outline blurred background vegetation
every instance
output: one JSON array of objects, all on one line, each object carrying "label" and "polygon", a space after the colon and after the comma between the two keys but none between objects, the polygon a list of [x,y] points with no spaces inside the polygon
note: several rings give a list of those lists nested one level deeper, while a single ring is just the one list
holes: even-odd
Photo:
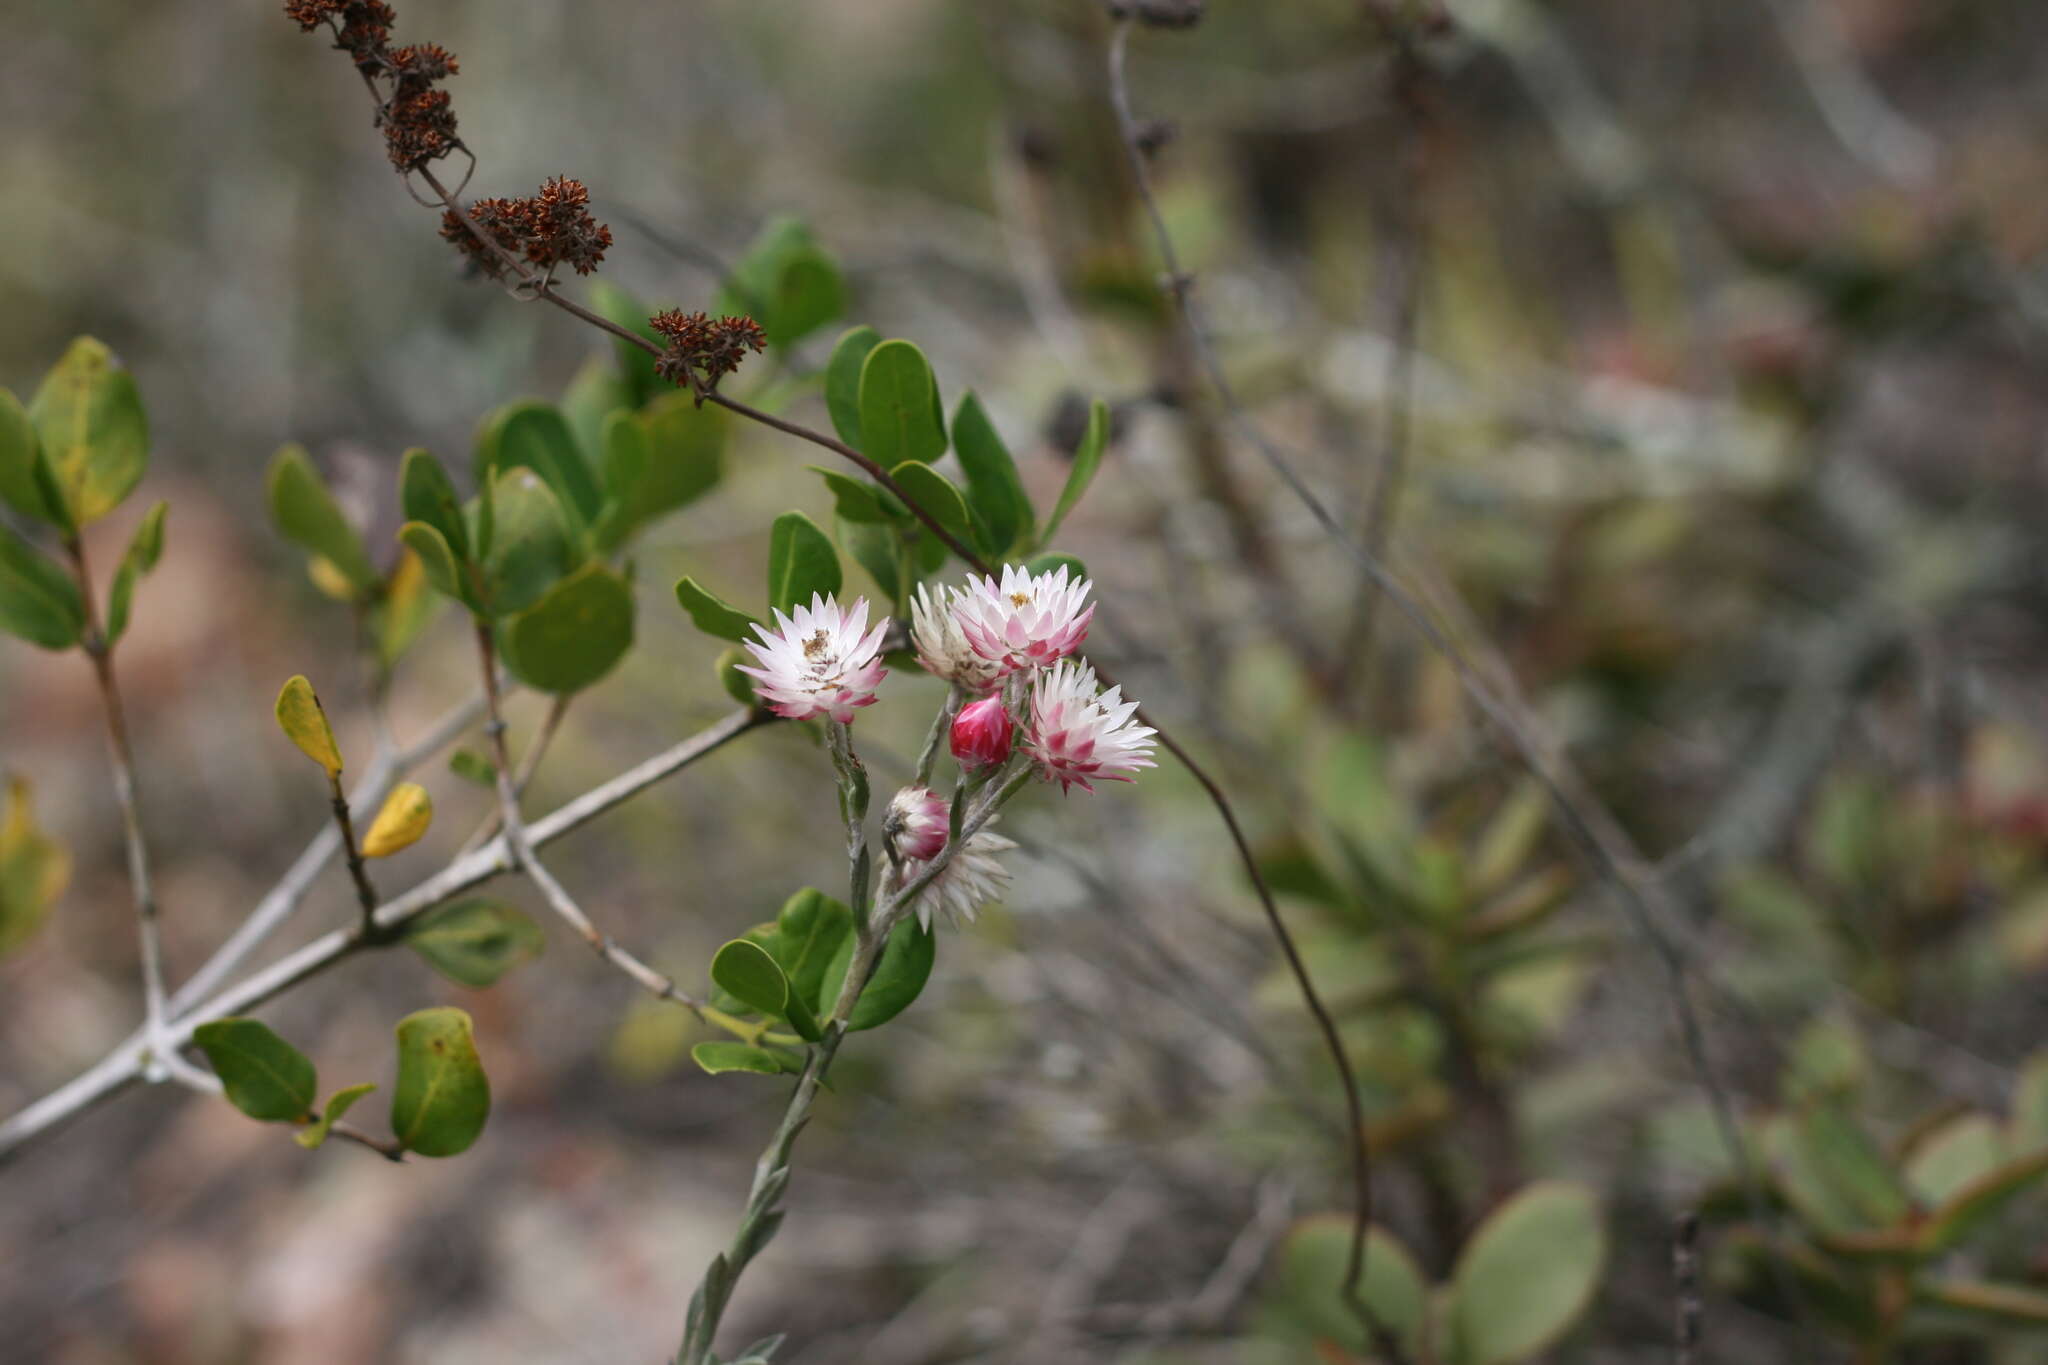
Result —
[{"label": "blurred background vegetation", "polygon": [[[864,0],[860,5],[410,0],[398,32],[459,53],[456,105],[484,195],[577,175],[618,239],[602,275],[653,306],[705,307],[766,222],[793,214],[844,267],[853,321],[923,345],[948,401],[976,389],[1047,506],[1090,396],[1116,413],[1110,458],[1062,544],[1089,564],[1103,604],[1091,648],[1227,777],[1367,1082],[1389,1296],[1450,1284],[1420,1349],[1446,1362],[1666,1360],[1686,1289],[1673,1224],[1697,1209],[1707,1360],[2015,1365],[2047,1358],[2048,728],[2041,507],[2048,488],[2048,11],[2025,0],[1455,0],[1441,28],[1362,0],[1214,5],[1198,28],[1135,34],[1129,75],[1164,213],[1245,411],[1572,771],[1571,797],[1654,910],[1654,943],[1457,678],[1266,469],[1177,326],[1106,96],[1107,18],[1091,0]],[[601,345],[558,313],[472,281],[389,171],[346,65],[262,1],[24,0],[0,43],[0,382],[25,393],[74,333],[101,336],[136,373],[156,439],[145,499],[171,503],[168,546],[123,653],[175,979],[207,955],[321,824],[325,797],[267,720],[281,678],[318,679],[345,746],[369,742],[350,624],[267,521],[262,472],[281,443],[303,442],[385,547],[400,451],[421,444],[462,466],[484,414],[522,395],[557,396]],[[741,1291],[735,1337],[789,1330],[794,1361],[1336,1362],[1369,1356],[1331,1299],[1346,1170],[1334,1079],[1200,793],[1170,766],[1133,788],[1023,804],[1011,907],[944,941],[932,989],[888,1036],[850,1048],[799,1159],[790,1226]],[[726,1236],[781,1086],[697,1072],[686,1016],[650,1004],[553,926],[545,959],[475,992],[394,954],[329,974],[267,1012],[323,1065],[375,1074],[397,1012],[455,1002],[474,1013],[499,1099],[486,1139],[463,1160],[394,1169],[349,1149],[308,1154],[227,1108],[163,1088],[122,1097],[0,1171],[0,1355],[45,1362],[620,1361],[671,1351],[687,1286]],[[800,734],[755,734],[564,843],[553,863],[613,932],[683,979],[798,886],[840,876],[830,782]],[[77,859],[73,885],[43,933],[0,966],[0,1110],[10,1112],[91,1064],[135,1024],[134,932],[84,664],[0,647],[0,756]],[[735,425],[723,485],[639,542],[640,650],[572,712],[529,802],[545,810],[731,709],[669,585],[752,581],[774,513],[832,508],[793,442]],[[464,694],[471,659],[450,616],[406,660],[391,700],[403,736]],[[829,331],[728,383],[818,426]],[[1675,961],[1758,1170],[1738,1178],[1673,1007]],[[432,871],[486,811],[486,795],[434,767],[440,827],[395,867]],[[924,718],[888,694],[861,729],[880,782],[907,776]],[[1507,1264],[1534,1335],[1504,1340],[1456,1291]],[[324,930],[352,913],[338,868],[301,917]]]}]

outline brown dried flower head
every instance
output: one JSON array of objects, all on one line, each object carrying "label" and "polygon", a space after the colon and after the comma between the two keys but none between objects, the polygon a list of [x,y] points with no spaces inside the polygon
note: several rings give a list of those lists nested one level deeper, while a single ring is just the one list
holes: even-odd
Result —
[{"label": "brown dried flower head", "polygon": [[460,148],[450,96],[434,86],[459,70],[456,58],[437,44],[413,44],[393,49],[388,43],[396,12],[382,0],[286,0],[284,11],[304,32],[326,26],[334,33],[337,47],[349,53],[355,64],[377,90],[380,102],[377,123],[385,137],[389,159],[402,172],[411,172]]},{"label": "brown dried flower head", "polygon": [[691,386],[692,370],[700,377],[705,387],[714,389],[719,379],[737,369],[749,352],[761,352],[767,342],[761,325],[750,317],[729,315],[714,320],[703,312],[686,313],[670,309],[649,319],[650,326],[670,343],[656,363],[657,372],[665,379],[679,386]]},{"label": "brown dried flower head", "polygon": [[[487,198],[476,200],[469,208],[469,219],[503,251],[544,269],[565,265],[585,275],[597,267],[613,240],[609,227],[595,221],[588,210],[588,189],[578,180],[558,176],[542,185],[535,195],[521,199]],[[490,278],[501,279],[507,267],[502,257],[480,241],[452,211],[444,213],[440,235],[464,253],[474,266]]]}]

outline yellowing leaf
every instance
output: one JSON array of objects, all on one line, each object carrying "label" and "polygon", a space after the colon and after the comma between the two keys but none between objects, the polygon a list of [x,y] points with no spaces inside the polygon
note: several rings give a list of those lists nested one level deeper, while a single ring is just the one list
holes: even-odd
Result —
[{"label": "yellowing leaf", "polygon": [[431,798],[424,788],[415,783],[403,783],[392,790],[362,841],[360,852],[366,858],[383,858],[399,852],[416,842],[428,831],[433,815]]},{"label": "yellowing leaf", "polygon": [[342,771],[343,763],[323,709],[309,681],[302,675],[295,675],[284,684],[276,701],[276,717],[283,732],[304,753],[334,777]]},{"label": "yellowing leaf", "polygon": [[307,563],[308,576],[315,586],[325,595],[339,601],[350,602],[355,600],[357,590],[332,560],[320,555],[313,555]]},{"label": "yellowing leaf", "polygon": [[4,809],[0,807],[0,954],[7,953],[31,936],[68,883],[71,867],[69,852],[35,826],[28,783],[17,777],[9,782]]}]

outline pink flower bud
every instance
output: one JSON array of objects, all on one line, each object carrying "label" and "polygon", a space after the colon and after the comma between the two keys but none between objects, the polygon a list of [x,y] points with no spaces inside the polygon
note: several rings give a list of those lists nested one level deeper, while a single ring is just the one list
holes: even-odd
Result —
[{"label": "pink flower bud", "polygon": [[1009,757],[1012,749],[1013,724],[999,697],[990,697],[967,705],[958,712],[951,729],[950,741],[952,754],[966,768],[973,769],[1001,763]]},{"label": "pink flower bud", "polygon": [[936,857],[947,841],[950,819],[949,803],[946,798],[920,785],[901,789],[892,800],[885,816],[884,828],[899,856],[917,863],[927,862]]}]

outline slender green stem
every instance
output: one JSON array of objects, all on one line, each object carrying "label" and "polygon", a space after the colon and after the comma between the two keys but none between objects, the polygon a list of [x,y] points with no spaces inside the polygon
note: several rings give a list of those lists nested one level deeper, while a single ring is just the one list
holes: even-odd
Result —
[{"label": "slender green stem", "polygon": [[827,720],[828,746],[838,778],[840,811],[846,828],[847,853],[849,864],[849,903],[857,930],[866,925],[871,902],[872,878],[872,858],[866,839],[865,822],[870,800],[869,779],[864,765],[852,748],[850,725]]},{"label": "slender green stem", "polygon": [[952,684],[927,736],[917,767],[916,784],[922,787],[929,787],[938,752],[950,732],[950,727],[962,699],[962,691],[958,684]]},{"label": "slender green stem", "polygon": [[[757,1163],[747,1201],[730,1247],[712,1260],[693,1295],[686,1322],[686,1334],[674,1365],[706,1365],[724,1310],[743,1270],[777,1230],[783,1215],[777,1206],[790,1178],[789,1153],[806,1123],[823,1077],[845,1036],[852,1012],[875,970],[890,931],[911,912],[920,893],[940,875],[964,846],[1031,777],[1029,765],[1018,762],[1015,771],[969,814],[958,832],[917,876],[887,895],[870,922],[856,917],[856,951],[824,1027],[822,1040],[811,1048],[783,1116]],[[833,735],[835,763],[851,754],[850,738]],[[841,770],[842,793],[849,785],[847,768]]]},{"label": "slender green stem", "polygon": [[134,759],[122,700],[114,672],[111,642],[106,638],[100,622],[86,552],[81,536],[73,531],[64,541],[74,568],[84,608],[85,628],[82,646],[92,666],[101,699],[117,803],[121,814],[129,875],[138,924],[146,1026],[154,1052],[151,1079],[161,1079],[162,1072],[178,1067],[179,1061],[160,1044],[166,1017],[163,955],[158,910],[136,788]]}]

